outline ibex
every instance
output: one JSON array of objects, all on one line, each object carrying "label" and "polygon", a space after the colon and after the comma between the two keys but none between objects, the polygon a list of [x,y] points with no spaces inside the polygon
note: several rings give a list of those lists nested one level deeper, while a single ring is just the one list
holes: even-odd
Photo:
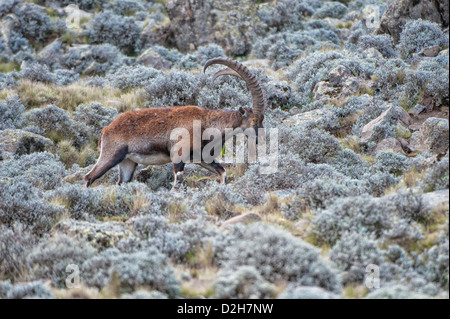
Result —
[{"label": "ibex", "polygon": [[[97,179],[114,166],[119,164],[119,184],[131,181],[137,164],[150,165],[163,165],[172,162],[170,154],[172,147],[177,143],[170,138],[172,130],[179,128],[187,129],[192,137],[194,121],[200,120],[202,125],[201,130],[210,127],[219,129],[222,135],[222,143],[230,137],[225,134],[226,129],[254,129],[257,143],[258,129],[263,127],[264,111],[266,107],[266,97],[265,92],[259,80],[242,63],[226,58],[219,57],[208,60],[204,66],[203,73],[210,65],[219,64],[229,67],[214,74],[213,80],[222,75],[234,75],[245,81],[251,93],[253,108],[240,108],[235,111],[205,109],[197,106],[174,106],[163,108],[151,108],[125,112],[119,116],[102,130],[98,143],[100,151],[100,157],[91,171],[84,176],[84,186],[88,187]],[[185,164],[190,161],[195,150],[193,141],[191,137],[189,148],[191,150],[184,160],[174,163],[174,187],[176,187],[184,170]],[[218,175],[221,183],[226,183],[226,171],[215,158],[211,163],[203,161],[195,163]],[[206,145],[202,143],[198,147],[202,148]]]}]

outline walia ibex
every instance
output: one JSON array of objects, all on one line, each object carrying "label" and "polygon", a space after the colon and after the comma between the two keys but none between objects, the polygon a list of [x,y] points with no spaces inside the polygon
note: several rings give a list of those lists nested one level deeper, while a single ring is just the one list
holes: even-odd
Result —
[{"label": "walia ibex", "polygon": [[[85,175],[84,182],[85,188],[89,186],[111,168],[119,163],[119,178],[118,183],[129,182],[132,178],[137,164],[150,165],[161,165],[173,162],[175,179],[173,187],[176,187],[184,170],[185,164],[191,161],[196,151],[201,151],[205,146],[204,140],[197,146],[193,139],[194,121],[201,121],[201,133],[207,128],[218,129],[222,137],[220,144],[231,137],[227,132],[231,129],[238,129],[249,130],[254,134],[257,143],[258,129],[263,127],[264,112],[266,105],[266,97],[265,92],[259,80],[243,64],[227,58],[217,57],[206,62],[203,71],[213,64],[220,64],[229,67],[216,73],[213,79],[223,75],[234,75],[245,81],[251,93],[253,105],[252,109],[240,107],[238,111],[216,110],[210,110],[195,106],[174,106],[163,108],[151,108],[125,112],[118,117],[102,130],[98,144],[101,153],[97,162],[91,171]],[[171,133],[175,130],[180,128],[188,131],[190,137],[187,142],[189,151],[181,156],[181,160],[173,161],[172,151],[177,141],[172,139]],[[202,158],[195,163],[219,175],[221,184],[226,182],[226,171],[217,160],[206,161]]]}]

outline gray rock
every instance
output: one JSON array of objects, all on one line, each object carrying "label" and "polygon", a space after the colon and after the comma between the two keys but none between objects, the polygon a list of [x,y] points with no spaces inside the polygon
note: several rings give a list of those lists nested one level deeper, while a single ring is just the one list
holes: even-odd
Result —
[{"label": "gray rock", "polygon": [[392,125],[396,125],[397,130],[400,129],[403,131],[408,130],[408,126],[410,125],[412,120],[408,113],[400,107],[391,106],[378,117],[367,124],[363,127],[361,135],[361,143],[366,144],[370,142],[379,142],[385,136],[380,136],[378,132],[380,127],[391,124]]},{"label": "gray rock", "polygon": [[421,113],[426,110],[426,107],[420,104],[416,104],[415,106],[411,108],[408,112],[411,116],[417,116]]},{"label": "gray rock", "polygon": [[437,208],[450,205],[449,204],[449,191],[448,189],[446,190],[441,190],[423,194],[422,197],[422,202],[426,210],[433,211]]},{"label": "gray rock", "polygon": [[150,48],[146,50],[137,58],[137,61],[144,64],[145,66],[152,67],[159,70],[164,69],[170,69],[171,65],[171,63],[163,58],[159,53]]},{"label": "gray rock", "polygon": [[295,127],[299,129],[323,128],[328,126],[330,122],[334,121],[335,113],[331,110],[327,108],[323,108],[321,109],[317,109],[310,111],[296,114],[284,120],[284,124],[288,126]]},{"label": "gray rock", "polygon": [[435,154],[442,154],[446,153],[449,147],[449,129],[448,120],[444,119],[431,117],[426,120],[422,125],[421,129],[417,132],[413,133],[410,140],[410,146],[413,150],[423,152],[431,152]]},{"label": "gray rock", "polygon": [[33,153],[33,152],[54,151],[54,143],[49,139],[37,134],[18,129],[8,129],[0,131],[0,153],[3,160],[8,159],[16,155],[21,155]]},{"label": "gray rock", "polygon": [[405,152],[403,151],[402,144],[398,139],[391,137],[385,139],[378,143],[375,149],[375,152],[380,151],[386,151],[388,150],[405,155]]},{"label": "gray rock", "polygon": [[436,45],[435,46],[429,47],[423,49],[419,52],[419,56],[430,57],[437,57],[440,52],[440,46]]},{"label": "gray rock", "polygon": [[401,32],[404,25],[409,19],[423,19],[438,23],[445,27],[449,26],[449,20],[448,11],[449,5],[447,0],[430,1],[428,0],[400,0],[396,1],[390,1],[389,6],[381,18],[380,26],[377,31],[378,34],[386,33],[392,36],[395,42],[399,41]]},{"label": "gray rock", "polygon": [[260,221],[262,219],[261,218],[258,214],[254,213],[248,213],[240,215],[231,218],[222,223],[221,228],[225,228],[239,223],[248,224],[254,222]]}]

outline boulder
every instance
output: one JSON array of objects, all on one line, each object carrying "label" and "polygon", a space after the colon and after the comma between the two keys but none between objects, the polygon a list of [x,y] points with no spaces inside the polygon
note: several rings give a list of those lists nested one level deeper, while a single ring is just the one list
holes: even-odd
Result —
[{"label": "boulder", "polygon": [[331,109],[325,108],[320,108],[322,109],[317,109],[293,115],[283,121],[284,124],[291,127],[295,127],[299,129],[326,128],[329,127],[331,123],[337,121],[335,113]]},{"label": "boulder", "polygon": [[230,226],[233,225],[241,223],[244,224],[248,224],[254,222],[261,221],[261,217],[258,214],[254,213],[247,213],[245,214],[239,215],[231,218],[225,221],[221,226],[221,228],[225,228]]},{"label": "boulder", "polygon": [[441,50],[439,45],[435,45],[435,46],[428,47],[421,50],[418,54],[419,56],[426,57],[434,57],[438,56]]},{"label": "boulder", "polygon": [[54,151],[54,143],[49,139],[37,134],[18,129],[7,129],[1,131],[0,136],[0,155],[2,160],[8,159],[16,155],[20,155],[29,154],[35,152]]},{"label": "boulder", "polygon": [[171,67],[171,63],[163,58],[160,54],[151,48],[150,48],[146,50],[137,58],[137,62],[139,62],[143,64],[148,67],[152,67],[159,70],[164,69],[170,69]]},{"label": "boulder", "polygon": [[402,144],[399,140],[393,137],[389,137],[389,138],[384,139],[378,143],[375,149],[375,152],[382,151],[386,151],[388,150],[405,155],[405,152],[403,151]]},{"label": "boulder", "polygon": [[430,117],[423,123],[419,131],[413,133],[410,140],[410,146],[412,150],[423,152],[431,152],[435,154],[445,154],[449,147],[449,127],[448,120],[434,117]]},{"label": "boulder", "polygon": [[380,34],[386,33],[392,36],[395,42],[399,41],[403,26],[409,19],[419,19],[428,20],[440,24],[444,27],[448,27],[449,23],[449,4],[447,0],[439,0],[435,1],[425,0],[400,0],[396,1],[390,1],[389,6],[383,15],[381,19],[379,28],[377,29],[377,33]]},{"label": "boulder", "polygon": [[51,63],[55,63],[59,58],[60,54],[61,54],[62,42],[59,37],[52,42],[40,50],[37,54],[37,58],[42,61]]},{"label": "boulder", "polygon": [[433,211],[438,208],[440,207],[447,206],[448,208],[449,202],[449,191],[447,190],[440,190],[438,191],[437,191],[426,193],[422,195],[422,203],[425,209],[429,211]]},{"label": "boulder", "polygon": [[378,142],[386,136],[380,134],[380,129],[382,132],[382,128],[387,125],[396,126],[397,131],[403,132],[401,135],[405,135],[409,132],[408,127],[411,124],[412,120],[406,111],[400,107],[391,106],[378,117],[367,124],[363,127],[360,140],[361,144],[366,144],[370,142]]}]

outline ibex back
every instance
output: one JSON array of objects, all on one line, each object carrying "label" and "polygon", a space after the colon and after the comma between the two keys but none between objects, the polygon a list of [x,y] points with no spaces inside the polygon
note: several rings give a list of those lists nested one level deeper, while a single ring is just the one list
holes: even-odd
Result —
[{"label": "ibex back", "polygon": [[[242,64],[236,61],[222,57],[212,59],[206,62],[204,69],[214,64],[221,64],[229,67],[216,73],[213,79],[223,75],[231,75],[239,77],[245,81],[251,93],[253,105],[252,109],[240,107],[237,111],[215,110],[210,110],[194,106],[174,106],[163,108],[151,108],[125,112],[118,117],[102,130],[99,140],[100,156],[94,167],[84,178],[84,186],[88,187],[111,168],[119,163],[119,178],[118,183],[129,182],[132,178],[137,164],[150,165],[162,165],[172,162],[171,151],[177,141],[171,140],[171,132],[175,129],[186,129],[193,137],[194,121],[201,120],[201,130],[208,128],[215,128],[221,132],[223,141],[230,137],[225,135],[226,129],[254,129],[257,139],[258,129],[263,127],[264,112],[266,105],[266,99],[265,92],[259,80]],[[186,163],[191,160],[195,150],[193,138],[189,139],[189,151],[181,161],[174,162],[174,188],[178,185]],[[212,162],[201,161],[197,164],[219,175],[221,183],[226,183],[226,171],[215,158]],[[199,147],[203,148],[206,144],[202,143]]]}]

